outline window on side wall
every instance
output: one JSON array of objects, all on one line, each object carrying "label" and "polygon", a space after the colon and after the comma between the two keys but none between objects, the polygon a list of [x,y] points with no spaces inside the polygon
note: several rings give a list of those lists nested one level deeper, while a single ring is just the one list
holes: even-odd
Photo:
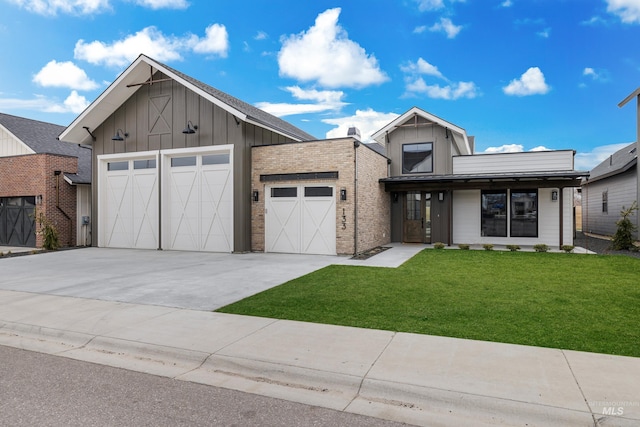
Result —
[{"label": "window on side wall", "polygon": [[604,191],[603,193],[602,191],[602,213],[608,213],[608,191]]},{"label": "window on side wall", "polygon": [[403,174],[416,173],[433,173],[433,144],[429,142],[425,143],[406,144],[402,145],[403,153],[402,163],[403,167]]},{"label": "window on side wall", "polygon": [[510,216],[511,222],[511,237],[538,237],[538,194],[537,190],[519,190],[511,192],[511,212]]},{"label": "window on side wall", "polygon": [[481,199],[481,236],[503,237],[507,237],[507,193],[505,189],[504,191],[482,191]]}]

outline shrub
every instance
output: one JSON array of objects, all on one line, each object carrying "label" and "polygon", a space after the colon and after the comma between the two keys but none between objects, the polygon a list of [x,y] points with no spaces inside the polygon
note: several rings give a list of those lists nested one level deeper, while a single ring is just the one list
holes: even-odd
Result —
[{"label": "shrub", "polygon": [[547,252],[549,249],[548,245],[544,244],[537,244],[533,246],[533,247],[536,252]]},{"label": "shrub", "polygon": [[40,212],[38,219],[39,224],[40,228],[39,232],[42,233],[43,239],[43,248],[47,250],[57,250],[60,246],[59,242],[58,233],[56,229],[52,223],[45,217],[44,213]]},{"label": "shrub", "polygon": [[458,245],[459,249],[464,250],[468,250],[470,249],[470,245],[468,244],[460,244]]},{"label": "shrub", "polygon": [[573,251],[575,247],[571,245],[562,245],[561,248],[565,253],[569,253],[573,252]]},{"label": "shrub", "polygon": [[434,244],[434,249],[444,249],[445,245],[445,244],[441,242],[437,242],[435,243]]},{"label": "shrub", "polygon": [[493,244],[483,244],[483,246],[484,250],[491,251],[493,250],[494,246]]},{"label": "shrub", "polygon": [[614,250],[626,250],[631,249],[634,245],[633,233],[637,228],[629,218],[638,208],[637,201],[634,201],[631,206],[627,209],[623,206],[622,210],[620,213],[621,219],[616,222],[617,228],[612,240],[612,246]]},{"label": "shrub", "polygon": [[506,246],[508,250],[512,251],[513,252],[517,251],[521,249],[520,246],[512,244]]}]

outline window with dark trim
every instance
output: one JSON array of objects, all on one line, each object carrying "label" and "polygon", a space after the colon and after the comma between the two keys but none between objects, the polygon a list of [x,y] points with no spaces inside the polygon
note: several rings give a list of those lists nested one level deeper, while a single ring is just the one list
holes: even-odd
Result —
[{"label": "window with dark trim", "polygon": [[325,186],[314,186],[310,187],[304,187],[304,197],[329,197],[333,196],[333,187]]},{"label": "window with dark trim", "polygon": [[517,191],[512,191],[510,197],[511,204],[510,221],[510,237],[538,237],[538,194],[537,190],[519,190]]},{"label": "window with dark trim", "polygon": [[602,213],[608,213],[608,190],[603,192],[602,193]]},{"label": "window with dark trim", "polygon": [[297,187],[273,187],[275,188],[271,188],[271,197],[275,198],[282,197],[297,197]]},{"label": "window with dark trim", "polygon": [[481,236],[503,237],[507,237],[507,193],[505,189],[501,191],[482,191],[481,196]]},{"label": "window with dark trim", "polygon": [[117,171],[128,170],[129,168],[129,162],[127,161],[120,161],[116,162],[108,162],[107,165],[107,170],[110,171]]},{"label": "window with dark trim", "polygon": [[433,173],[433,144],[429,142],[427,143],[404,144],[402,147],[402,174],[417,173]]}]

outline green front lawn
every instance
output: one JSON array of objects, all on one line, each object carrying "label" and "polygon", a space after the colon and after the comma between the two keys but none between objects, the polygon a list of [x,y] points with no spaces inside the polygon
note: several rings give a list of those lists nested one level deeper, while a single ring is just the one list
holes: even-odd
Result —
[{"label": "green front lawn", "polygon": [[426,249],[397,269],[333,265],[220,309],[220,312],[454,337],[614,354],[640,357],[640,259],[620,256],[484,251],[440,250]]}]

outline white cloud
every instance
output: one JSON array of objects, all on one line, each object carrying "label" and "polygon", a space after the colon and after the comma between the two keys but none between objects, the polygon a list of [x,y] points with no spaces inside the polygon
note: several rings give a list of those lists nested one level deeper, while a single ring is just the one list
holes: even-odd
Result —
[{"label": "white cloud", "polygon": [[333,8],[318,15],[313,26],[301,33],[284,38],[282,47],[278,54],[278,62],[281,75],[303,81],[317,81],[320,85],[331,88],[342,87],[352,87],[359,88],[387,81],[388,77],[380,70],[377,59],[372,55],[368,55],[360,45],[349,39],[347,33],[338,23],[338,18],[341,12],[341,8]]},{"label": "white cloud", "polygon": [[524,151],[524,147],[522,145],[518,144],[506,144],[501,146],[495,147],[489,147],[483,152],[486,153],[490,154],[501,153],[511,153],[522,152]]},{"label": "white cloud", "polygon": [[451,19],[447,18],[440,18],[440,21],[429,28],[429,31],[434,32],[442,32],[446,34],[448,39],[453,39],[458,35],[462,28],[462,26],[457,26],[452,23]]},{"label": "white cloud", "polygon": [[544,28],[544,29],[538,32],[537,33],[538,36],[544,38],[550,38],[551,28]]},{"label": "white cloud", "polygon": [[0,98],[0,110],[8,111],[9,110],[30,110],[54,113],[69,113],[80,114],[89,104],[85,97],[78,95],[77,91],[72,91],[70,95],[61,103],[60,102],[41,95],[36,95],[31,99]]},{"label": "white cloud", "polygon": [[[443,75],[437,67],[424,60],[423,58],[419,58],[416,62],[410,62],[400,67],[405,74],[405,87],[406,91],[405,96],[409,96],[419,94],[426,94],[429,98],[440,99],[453,100],[461,98],[474,98],[480,94],[476,85],[472,82],[451,82]],[[436,84],[428,84],[422,76],[430,76],[446,81],[447,85],[443,86]]]},{"label": "white cloud", "polygon": [[541,94],[545,94],[549,92],[550,88],[545,81],[544,73],[537,67],[531,67],[519,78],[511,81],[507,86],[503,87],[503,92],[508,95],[523,96]]},{"label": "white cloud", "polygon": [[411,73],[429,75],[444,79],[444,77],[437,67],[431,64],[420,57],[415,63],[409,61],[407,64],[400,67],[403,72],[407,73]]},{"label": "white cloud", "polygon": [[587,20],[581,21],[580,25],[590,25],[607,24],[607,21],[602,18],[603,17],[598,16],[594,16]]},{"label": "white cloud", "polygon": [[418,10],[421,11],[427,11],[438,10],[444,8],[444,4],[443,0],[415,0],[418,4]]},{"label": "white cloud", "polygon": [[591,152],[577,152],[574,158],[574,166],[576,170],[590,170],[592,169],[617,151],[629,145],[629,143],[623,143],[619,144],[612,144],[595,147]]},{"label": "white cloud", "polygon": [[87,73],[70,61],[64,62],[58,62],[53,60],[48,63],[33,77],[33,81],[37,84],[44,87],[66,87],[71,89],[84,90],[92,90],[99,87],[98,83],[88,78]]},{"label": "white cloud", "polygon": [[60,13],[75,15],[86,15],[100,13],[105,11],[111,9],[109,0],[8,0],[11,2],[31,12],[43,15],[47,15],[54,16]]},{"label": "white cloud", "polygon": [[326,133],[326,138],[333,138],[346,137],[349,127],[357,127],[360,131],[363,142],[372,142],[371,135],[382,128],[390,122],[396,119],[400,115],[393,113],[384,113],[375,111],[371,109],[365,110],[357,110],[355,115],[339,118],[325,119],[321,122],[328,124],[337,126]]},{"label": "white cloud", "polygon": [[542,151],[551,151],[553,150],[544,146],[538,146],[528,150],[533,152]]},{"label": "white cloud", "polygon": [[196,53],[209,54],[215,54],[221,57],[226,57],[229,46],[227,30],[225,26],[220,24],[212,24],[205,29],[205,38],[199,39],[195,36],[194,36],[197,41],[193,47],[193,51]]},{"label": "white cloud", "polygon": [[607,4],[607,11],[619,17],[623,23],[633,24],[634,23],[640,23],[640,0],[606,0]]},{"label": "white cloud", "polygon": [[303,89],[298,86],[291,86],[285,88],[295,99],[303,101],[313,101],[313,104],[307,103],[302,104],[286,103],[279,103],[259,102],[255,106],[276,116],[281,117],[291,115],[300,114],[315,113],[327,111],[337,111],[347,104],[341,100],[345,94],[341,91],[320,91],[313,89]]},{"label": "white cloud", "polygon": [[604,69],[599,69],[597,70],[591,67],[586,67],[583,71],[583,76],[590,77],[593,81],[604,82],[608,82],[610,79],[608,70]]},{"label": "white cloud", "polygon": [[474,82],[461,82],[451,83],[445,86],[437,85],[428,85],[421,76],[415,80],[411,81],[406,84],[407,91],[414,94],[419,93],[425,94],[430,98],[434,99],[455,100],[461,98],[469,98],[471,99],[477,97],[479,92]]},{"label": "white cloud", "polygon": [[424,33],[427,29],[427,26],[425,25],[421,25],[423,26],[418,26],[414,28],[413,33],[416,34],[420,34]]},{"label": "white cloud", "polygon": [[82,39],[77,42],[74,51],[74,57],[96,65],[104,65],[118,67],[126,66],[142,53],[159,61],[168,62],[182,59],[181,53],[190,48],[197,53],[213,53],[223,57],[227,55],[228,43],[225,26],[214,24],[207,27],[204,39],[190,34],[182,37],[170,36],[165,35],[155,27],[147,27],[132,35],[128,35],[123,39],[115,41],[110,44],[99,41],[86,42]]},{"label": "white cloud", "polygon": [[513,4],[514,3],[510,0],[506,0],[501,3],[501,6],[507,8],[507,7],[511,7]]},{"label": "white cloud", "polygon": [[156,10],[161,9],[186,9],[190,4],[185,0],[136,0],[135,3],[141,6]]},{"label": "white cloud", "polygon": [[268,38],[269,37],[267,33],[263,31],[258,31],[256,35],[254,36],[254,40],[264,40]]}]

